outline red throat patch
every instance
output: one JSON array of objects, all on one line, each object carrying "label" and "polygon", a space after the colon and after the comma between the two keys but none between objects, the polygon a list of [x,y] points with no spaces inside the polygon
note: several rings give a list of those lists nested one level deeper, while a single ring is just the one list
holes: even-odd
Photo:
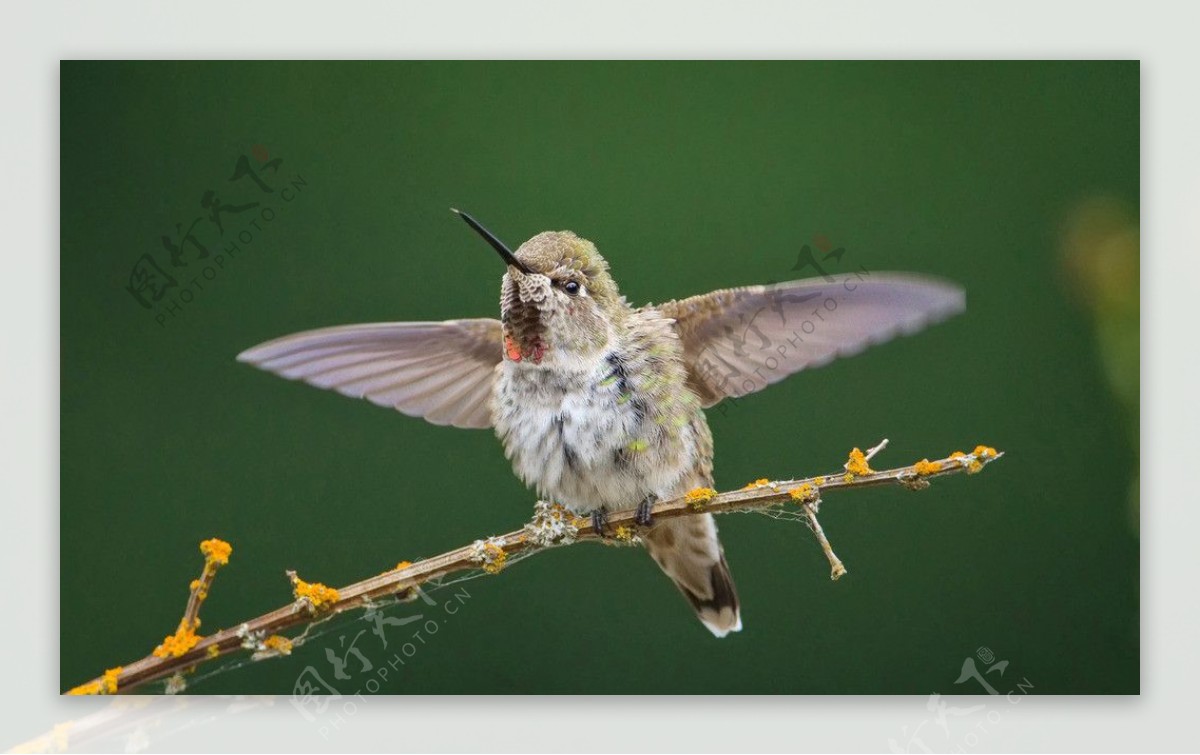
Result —
[{"label": "red throat patch", "polygon": [[511,361],[519,362],[528,357],[536,364],[540,364],[544,356],[546,348],[540,337],[535,337],[530,345],[523,349],[518,344],[511,334],[504,334],[504,348],[506,357]]},{"label": "red throat patch", "polygon": [[509,360],[517,362],[521,361],[522,357],[521,352],[512,336],[507,334],[504,337],[504,346],[506,355]]}]

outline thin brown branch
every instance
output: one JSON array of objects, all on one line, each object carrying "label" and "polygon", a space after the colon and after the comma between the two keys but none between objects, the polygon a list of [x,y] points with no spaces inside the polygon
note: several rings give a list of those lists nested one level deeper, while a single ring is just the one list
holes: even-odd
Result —
[{"label": "thin brown branch", "polygon": [[[71,691],[83,693],[130,691],[150,682],[189,672],[196,666],[237,652],[250,651],[259,656],[286,655],[304,636],[285,639],[278,634],[344,612],[362,608],[388,597],[412,598],[418,586],[456,572],[482,569],[490,573],[500,572],[511,557],[585,541],[636,542],[638,530],[633,510],[612,513],[607,520],[611,531],[602,539],[588,519],[575,517],[557,505],[538,503],[534,520],[520,529],[397,568],[338,589],[304,581],[290,571],[294,600],[272,611],[200,639],[179,654],[156,652],[105,674]],[[886,440],[864,454],[855,448],[841,473],[775,482],[762,480],[738,490],[718,494],[710,489],[698,489],[678,498],[657,503],[651,511],[655,521],[699,514],[758,510],[796,503],[809,523],[831,565],[833,580],[846,573],[816,517],[823,493],[842,489],[899,484],[914,491],[928,487],[930,479],[952,474],[977,472],[1003,454],[982,445],[969,454],[959,452],[932,462],[928,460],[884,471],[872,471],[866,463],[886,446]],[[200,582],[202,592],[194,583],[181,629],[186,629],[194,621],[217,568],[212,555],[205,550],[206,564]]]},{"label": "thin brown branch", "polygon": [[811,527],[831,567],[831,578],[834,582],[847,573],[845,566],[835,553],[816,516],[815,504],[805,503],[801,505],[808,519]]}]

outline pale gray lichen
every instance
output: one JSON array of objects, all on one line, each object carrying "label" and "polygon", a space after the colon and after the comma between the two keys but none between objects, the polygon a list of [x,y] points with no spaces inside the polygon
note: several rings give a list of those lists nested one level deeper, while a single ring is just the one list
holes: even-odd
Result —
[{"label": "pale gray lichen", "polygon": [[167,679],[165,685],[165,694],[172,695],[179,694],[186,691],[187,685],[186,680],[182,672],[177,672]]},{"label": "pale gray lichen", "polygon": [[255,652],[260,652],[266,649],[265,641],[266,635],[265,630],[251,631],[248,625],[244,623],[238,627],[235,634],[242,640],[241,648]]},{"label": "pale gray lichen", "polygon": [[574,517],[561,505],[539,500],[535,505],[534,518],[523,528],[530,541],[537,546],[546,547],[569,544],[577,538],[578,528],[574,523]]},{"label": "pale gray lichen", "polygon": [[502,537],[491,536],[485,540],[477,540],[473,543],[470,555],[473,561],[479,564],[484,571],[490,574],[499,573],[503,568],[508,555],[504,549],[506,542]]}]

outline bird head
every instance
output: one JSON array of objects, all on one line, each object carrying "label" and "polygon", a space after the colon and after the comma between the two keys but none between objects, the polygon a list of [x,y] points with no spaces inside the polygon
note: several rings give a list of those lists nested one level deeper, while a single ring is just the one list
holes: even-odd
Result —
[{"label": "bird head", "polygon": [[469,215],[459,212],[463,219],[485,238],[508,267],[501,282],[501,321],[504,329],[506,359],[534,365],[585,366],[602,353],[615,334],[628,309],[608,269],[608,264],[593,243],[569,231],[543,232],[531,238],[513,252]]}]

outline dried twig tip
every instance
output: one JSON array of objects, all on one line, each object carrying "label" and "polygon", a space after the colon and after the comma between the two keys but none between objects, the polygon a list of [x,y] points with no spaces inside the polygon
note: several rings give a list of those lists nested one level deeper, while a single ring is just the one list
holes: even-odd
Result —
[{"label": "dried twig tip", "polygon": [[845,566],[835,553],[818,520],[814,506],[809,503],[804,503],[803,509],[809,521],[810,526],[820,545],[831,567],[831,580],[836,581],[847,573]]}]

